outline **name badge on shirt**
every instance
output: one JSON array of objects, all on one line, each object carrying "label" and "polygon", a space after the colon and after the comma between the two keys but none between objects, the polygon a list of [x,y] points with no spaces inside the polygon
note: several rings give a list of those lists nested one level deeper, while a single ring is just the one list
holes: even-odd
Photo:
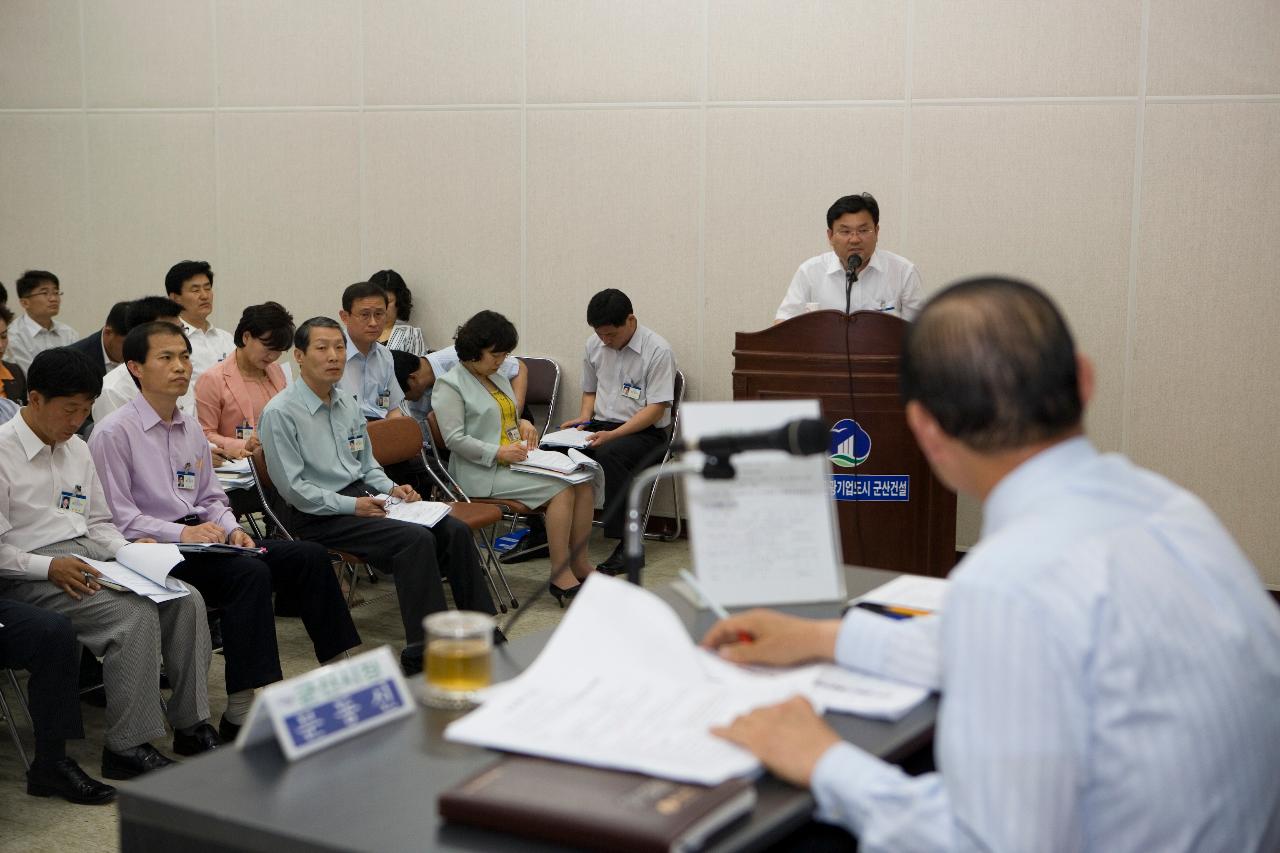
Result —
[{"label": "name badge on shirt", "polygon": [[349,450],[353,453],[358,454],[362,452],[365,446],[365,439],[363,433],[352,433],[348,435],[347,442]]},{"label": "name badge on shirt", "polygon": [[642,390],[640,386],[628,382],[623,384],[621,393],[623,397],[627,398],[634,401],[640,401],[642,394]]},{"label": "name badge on shirt", "polygon": [[509,441],[513,443],[519,443],[521,440],[519,427],[513,427],[506,430],[506,435]]},{"label": "name badge on shirt", "polygon": [[76,485],[73,491],[61,491],[59,499],[59,509],[70,511],[83,516],[87,511],[87,496],[82,493],[82,486]]},{"label": "name badge on shirt", "polygon": [[196,487],[196,475],[189,462],[185,468],[175,472],[176,485],[179,490],[194,490]]},{"label": "name badge on shirt", "polygon": [[385,409],[389,407],[390,403],[390,389],[384,389],[378,393],[376,401],[377,407]]},{"label": "name badge on shirt", "polygon": [[255,431],[247,420],[235,428],[235,436],[237,439],[246,441],[254,437]]}]

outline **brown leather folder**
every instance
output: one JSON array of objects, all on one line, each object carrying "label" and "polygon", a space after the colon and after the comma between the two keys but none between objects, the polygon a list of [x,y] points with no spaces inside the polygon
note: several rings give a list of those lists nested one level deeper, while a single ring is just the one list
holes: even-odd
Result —
[{"label": "brown leather folder", "polygon": [[673,782],[637,774],[511,755],[440,795],[438,812],[446,820],[587,849],[643,853],[651,851],[691,851],[700,849],[714,834],[750,812],[756,800],[754,785],[748,780],[736,779],[711,787]]}]

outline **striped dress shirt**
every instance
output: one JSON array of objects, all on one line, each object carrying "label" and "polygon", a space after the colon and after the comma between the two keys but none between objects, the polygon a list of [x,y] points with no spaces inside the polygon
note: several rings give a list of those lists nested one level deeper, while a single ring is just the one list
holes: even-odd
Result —
[{"label": "striped dress shirt", "polygon": [[943,692],[934,751],[939,772],[913,777],[845,743],[832,748],[820,760],[811,779],[821,819],[842,824],[860,836],[861,850],[1128,851],[1274,851],[1280,847],[1280,612],[1268,598],[1253,567],[1212,513],[1190,493],[1116,455],[1101,455],[1082,437],[1041,452],[1008,475],[987,498],[981,541],[954,571],[941,617],[902,623],[853,609],[841,629],[836,658],[845,665],[908,678]]}]

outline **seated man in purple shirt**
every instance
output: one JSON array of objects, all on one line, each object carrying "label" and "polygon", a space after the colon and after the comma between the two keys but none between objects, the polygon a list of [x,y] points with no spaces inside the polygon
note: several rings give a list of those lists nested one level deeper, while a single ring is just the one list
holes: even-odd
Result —
[{"label": "seated man in purple shirt", "polygon": [[[179,411],[177,401],[187,390],[191,377],[190,344],[181,330],[169,323],[154,322],[131,329],[124,343],[124,360],[142,393],[99,423],[91,434],[90,447],[116,525],[128,536],[147,536],[162,542],[221,543],[256,548],[255,542],[240,528],[214,472],[208,443],[198,422]],[[324,548],[312,543],[269,540],[260,544],[267,549],[261,556],[189,555],[171,574],[197,587],[211,605],[222,609],[228,707],[219,728],[224,740],[235,736],[252,700],[253,689],[281,679],[271,599],[272,587],[289,588],[296,600],[319,662],[326,662],[361,644]]]}]

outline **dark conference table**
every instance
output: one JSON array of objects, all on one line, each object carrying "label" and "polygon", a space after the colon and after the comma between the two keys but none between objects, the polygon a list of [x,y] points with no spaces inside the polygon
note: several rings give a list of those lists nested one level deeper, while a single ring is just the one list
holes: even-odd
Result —
[{"label": "dark conference table", "polygon": [[[419,707],[417,713],[290,764],[273,741],[240,752],[229,746],[120,787],[120,845],[123,851],[265,851],[474,851],[481,850],[554,851],[560,846],[442,822],[436,812],[437,795],[497,760],[497,752],[444,741],[443,730],[458,714]],[[751,816],[716,838],[709,851],[759,850],[806,823],[815,805],[810,794],[766,774],[757,782],[758,802]],[[930,744],[939,701],[934,695],[900,721],[891,723],[844,715],[826,717],[843,738],[887,760],[902,762]],[[511,641],[494,652],[494,678],[502,681],[515,675],[536,658],[550,632]],[[672,587],[656,591],[676,610],[693,636],[700,637],[715,619],[709,611],[698,609]],[[849,567],[845,575],[850,596],[864,593],[897,575],[893,572]],[[828,617],[838,615],[840,603],[780,607],[798,615]]]}]

